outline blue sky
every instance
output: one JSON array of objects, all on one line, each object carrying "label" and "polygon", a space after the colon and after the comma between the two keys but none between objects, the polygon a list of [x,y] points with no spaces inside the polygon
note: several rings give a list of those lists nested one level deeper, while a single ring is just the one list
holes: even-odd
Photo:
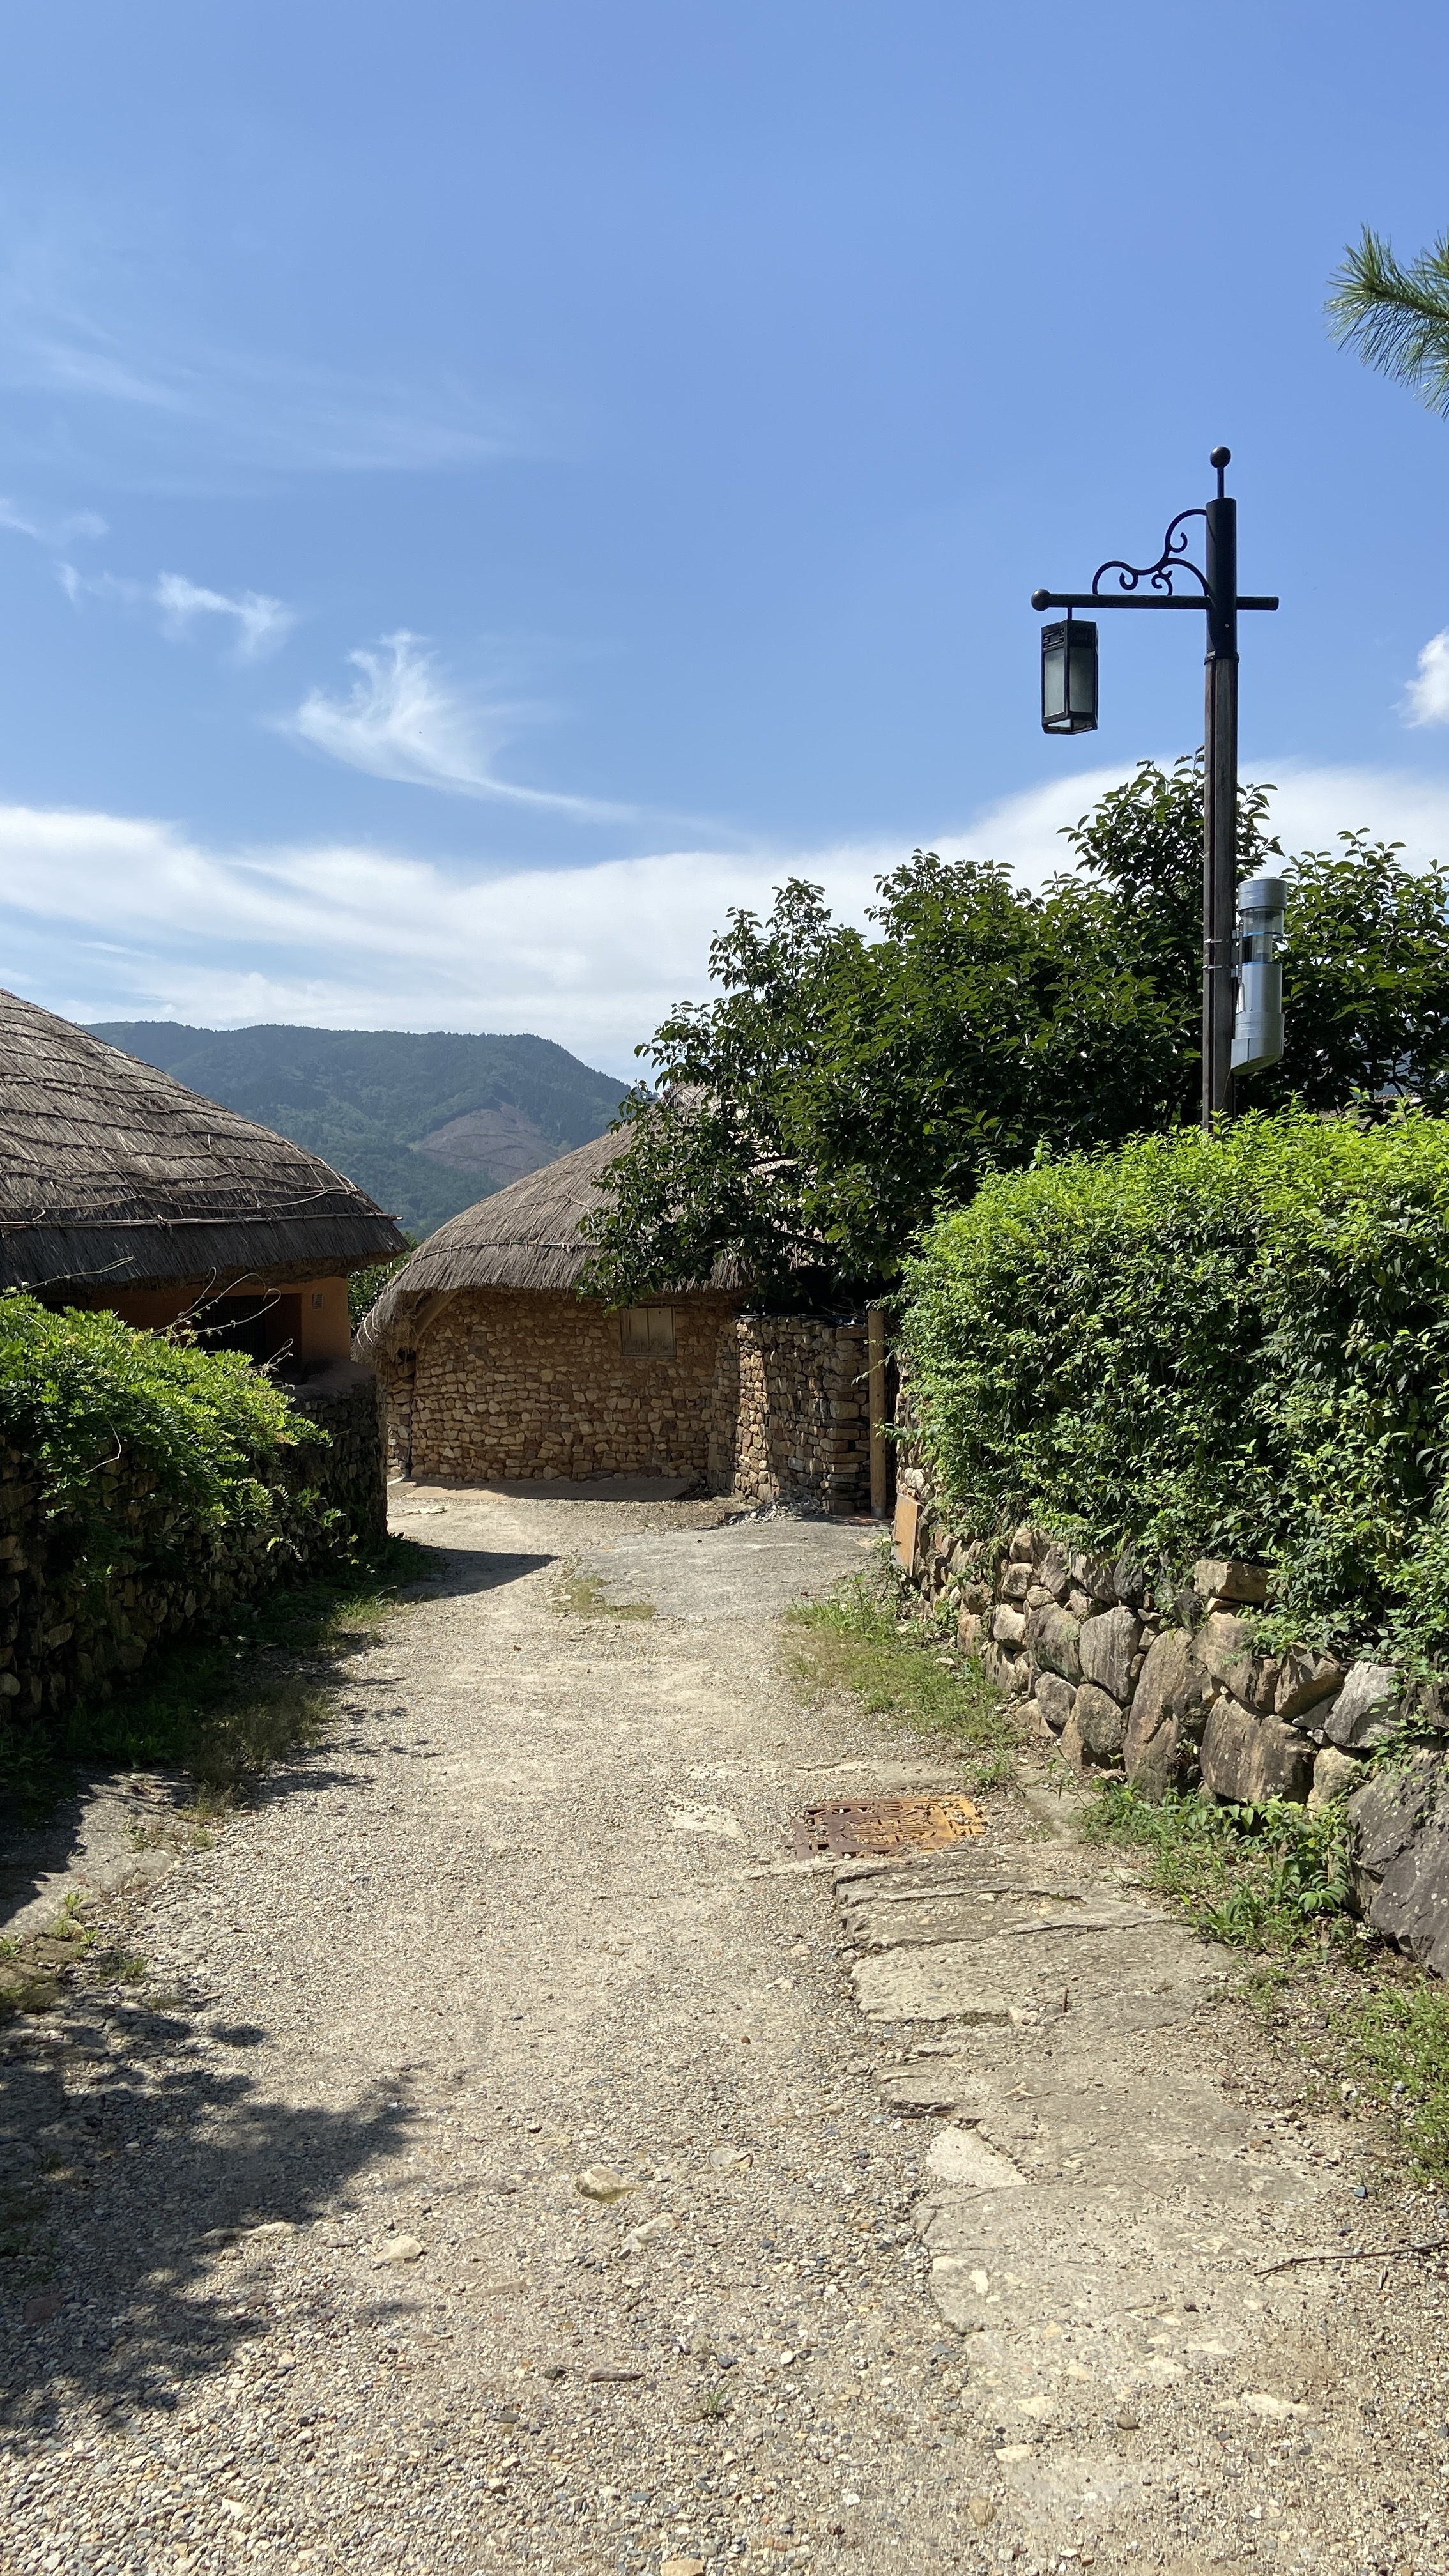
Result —
[{"label": "blue sky", "polygon": [[1103,555],[1150,556],[1171,513],[1207,496],[1209,446],[1233,445],[1245,584],[1284,595],[1244,644],[1244,771],[1280,780],[1283,831],[1300,845],[1362,823],[1449,857],[1449,592],[1449,427],[1329,344],[1320,316],[1327,275],[1366,218],[1408,255],[1448,225],[1449,21],[1431,7],[1247,4],[964,7],[961,0],[509,0],[290,0],[198,11],[193,0],[59,0],[50,10],[5,7],[0,132],[0,880],[8,983],[74,1015],[537,1029],[616,1069],[673,999],[702,989],[709,930],[799,868],[858,911],[874,871],[920,843],[998,851],[1037,878],[1101,778],[1197,741],[1201,689],[1195,620],[1104,621],[1102,731],[1067,747],[1039,733],[1031,587],[1084,582]]}]

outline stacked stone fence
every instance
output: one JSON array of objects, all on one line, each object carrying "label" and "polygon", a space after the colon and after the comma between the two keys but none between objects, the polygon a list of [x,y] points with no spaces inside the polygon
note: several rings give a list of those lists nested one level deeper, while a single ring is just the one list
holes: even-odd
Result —
[{"label": "stacked stone fence", "polygon": [[933,1491],[925,1469],[902,1468],[897,1516],[897,1557],[926,1602],[953,1620],[958,1642],[1019,1705],[1022,1720],[1050,1737],[1078,1777],[1124,1778],[1149,1797],[1196,1788],[1224,1802],[1257,1805],[1276,1797],[1318,1808],[1337,1797],[1348,1801],[1358,1898],[1373,1925],[1441,1974],[1449,1973],[1449,1757],[1432,1747],[1375,1769],[1375,1755],[1408,1724],[1436,1731],[1446,1725],[1446,1693],[1381,1662],[1294,1649],[1272,1654],[1255,1645],[1250,1619],[1269,1594],[1267,1568],[1220,1558],[1200,1559],[1188,1583],[1172,1584],[1130,1552],[1110,1563],[1034,1527],[986,1539],[959,1528]]},{"label": "stacked stone fence", "polygon": [[742,1314],[721,1338],[710,1407],[709,1480],[713,1492],[731,1493],[757,1504],[775,1503],[844,1516],[867,1511],[871,1500],[865,1323],[828,1317]]},{"label": "stacked stone fence", "polygon": [[216,1529],[188,1522],[187,1510],[124,1456],[96,1468],[95,1493],[114,1551],[105,1571],[96,1571],[88,1549],[88,1526],[78,1515],[46,1513],[44,1473],[22,1450],[0,1446],[0,1716],[23,1724],[60,1716],[79,1697],[104,1695],[139,1670],[152,1646],[203,1626],[227,1607],[264,1591],[283,1574],[317,1566],[386,1535],[386,1503],[381,1392],[372,1371],[338,1361],[288,1391],[294,1406],[328,1432],[328,1441],[280,1449],[260,1472],[279,1495],[280,1509],[259,1529]]}]

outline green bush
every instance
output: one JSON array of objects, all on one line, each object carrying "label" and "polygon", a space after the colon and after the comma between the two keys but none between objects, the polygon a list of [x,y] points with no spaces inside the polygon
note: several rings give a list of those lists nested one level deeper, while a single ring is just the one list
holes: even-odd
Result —
[{"label": "green bush", "polygon": [[1310,1642],[1377,1640],[1411,1661],[1444,1656],[1449,1640],[1449,1124],[1409,1110],[1376,1127],[1293,1109],[1228,1122],[1209,1138],[1191,1129],[986,1180],[968,1208],[939,1219],[910,1270],[903,1332],[922,1444],[962,1519],[984,1532],[1027,1517],[1104,1554],[1130,1545],[1180,1571],[1204,1551],[1266,1561],[1274,1568],[1273,1631]]},{"label": "green bush", "polygon": [[148,1555],[166,1544],[182,1557],[203,1533],[262,1530],[275,1516],[282,1498],[263,1472],[280,1450],[326,1437],[296,1412],[270,1379],[239,1354],[211,1354],[131,1327],[109,1312],[50,1311],[25,1294],[0,1295],[0,1440],[40,1470],[39,1512],[52,1524],[67,1524],[97,1572],[134,1549],[126,1517],[115,1512],[108,1471],[123,1466],[127,1487],[146,1486],[163,1508],[148,1514]]}]

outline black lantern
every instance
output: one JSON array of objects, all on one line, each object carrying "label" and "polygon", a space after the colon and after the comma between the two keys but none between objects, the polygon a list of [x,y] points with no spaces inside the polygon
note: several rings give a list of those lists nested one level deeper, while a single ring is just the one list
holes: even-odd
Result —
[{"label": "black lantern", "polygon": [[1050,734],[1077,733],[1098,728],[1098,632],[1096,622],[1068,619],[1042,627],[1041,638],[1042,727]]}]

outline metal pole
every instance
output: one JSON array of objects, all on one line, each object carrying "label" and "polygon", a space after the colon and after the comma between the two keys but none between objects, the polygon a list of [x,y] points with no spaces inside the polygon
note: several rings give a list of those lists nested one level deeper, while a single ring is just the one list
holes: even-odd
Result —
[{"label": "metal pole", "polygon": [[1232,1107],[1233,956],[1236,914],[1238,680],[1236,503],[1224,493],[1224,473],[1231,451],[1219,446],[1209,459],[1217,471],[1218,492],[1206,507],[1207,646],[1205,700],[1202,1118],[1204,1127]]},{"label": "metal pole", "polygon": [[867,1309],[868,1404],[871,1517],[877,1520],[887,1519],[889,1510],[889,1457],[885,1426],[887,1395],[887,1367],[884,1311],[877,1306]]}]

